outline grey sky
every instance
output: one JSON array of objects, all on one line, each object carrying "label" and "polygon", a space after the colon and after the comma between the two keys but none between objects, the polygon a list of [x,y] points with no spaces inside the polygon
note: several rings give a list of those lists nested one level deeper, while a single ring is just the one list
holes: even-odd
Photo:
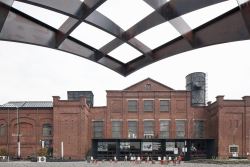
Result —
[{"label": "grey sky", "polygon": [[0,104],[16,100],[52,100],[51,96],[56,95],[61,96],[61,98],[66,99],[66,90],[92,90],[95,96],[95,106],[106,105],[106,90],[118,90],[123,89],[135,83],[148,77],[152,78],[175,89],[185,89],[185,76],[192,72],[201,71],[208,74],[208,99],[214,101],[216,95],[225,95],[225,98],[238,99],[245,95],[250,95],[250,60],[248,52],[250,41],[244,41],[212,46],[184,53],[171,57],[150,65],[126,77],[124,77],[100,65],[85,59],[70,54],[55,50],[31,45],[2,41],[0,44],[0,73],[1,77],[0,98]]},{"label": "grey sky", "polygon": [[[31,45],[0,41],[0,48],[0,105],[9,101],[26,100],[52,100],[52,95],[57,95],[66,100],[66,90],[92,90],[95,96],[95,105],[106,105],[106,90],[120,90],[149,77],[158,81],[175,89],[185,90],[185,76],[190,73],[200,71],[208,74],[208,100],[214,101],[217,95],[225,95],[225,98],[235,99],[239,99],[243,96],[250,95],[250,59],[248,53],[250,41],[237,42],[213,46],[184,53],[170,57],[148,66],[126,77],[124,77],[100,65],[85,59],[63,52],[46,48]],[[128,28],[137,21],[132,19],[127,19],[121,10],[125,10],[129,7],[131,16],[143,17],[154,10],[147,7],[142,10],[142,4],[135,5],[138,1],[130,0],[133,4],[133,9],[127,1],[110,0],[102,6],[96,9],[114,20],[120,21],[123,16],[125,21],[120,23],[123,28]],[[238,5],[236,0],[228,0],[223,3],[184,15],[181,17],[193,28],[202,24],[206,21],[215,17],[224,12]],[[141,40],[149,46],[154,48],[174,38],[179,35],[173,35],[176,30],[168,23],[164,23],[162,28],[158,26],[135,37]],[[59,15],[54,16],[53,13],[36,8],[19,2],[15,2],[14,7],[29,14],[38,19],[45,22],[53,27],[58,28],[68,17]],[[103,47],[102,40],[112,40],[108,38],[95,40],[100,36],[99,34],[94,38],[92,33],[81,34],[83,24],[70,34],[78,38],[86,39],[91,41],[85,41],[90,45],[99,45],[95,47]],[[121,56],[121,52],[131,56],[133,52],[128,52],[127,47],[124,51],[120,52],[116,55],[113,53],[120,61],[127,56]],[[171,28],[173,37],[163,33],[170,32]],[[115,3],[122,7],[111,7]],[[131,58],[123,59],[124,63]],[[118,9],[110,13],[111,9]],[[149,33],[153,31],[153,36]],[[136,14],[132,14],[133,10]],[[199,19],[204,15],[203,19]],[[246,0],[239,1],[245,2]]]}]

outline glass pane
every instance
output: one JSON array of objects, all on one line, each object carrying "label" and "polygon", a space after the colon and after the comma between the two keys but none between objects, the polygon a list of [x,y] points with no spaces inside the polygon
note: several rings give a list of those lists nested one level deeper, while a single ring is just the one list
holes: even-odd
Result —
[{"label": "glass pane", "polygon": [[52,134],[52,125],[50,124],[44,124],[43,127],[43,136],[51,136]]},{"label": "glass pane", "polygon": [[115,49],[109,53],[107,54],[110,56],[124,63],[126,63],[132,60],[137,58],[143,54],[136,49],[129,45],[125,43]]},{"label": "glass pane", "polygon": [[160,138],[169,138],[169,121],[167,120],[161,120],[160,123]]},{"label": "glass pane", "polygon": [[0,125],[0,136],[5,136],[6,130],[6,125],[2,125],[4,124]]},{"label": "glass pane", "polygon": [[170,102],[169,100],[160,100],[160,111],[169,111],[169,107],[170,108],[169,106]]},{"label": "glass pane", "polygon": [[137,138],[137,121],[128,121],[128,138]]},{"label": "glass pane", "polygon": [[238,4],[241,5],[249,1],[250,0],[237,0]]},{"label": "glass pane", "polygon": [[126,30],[131,27],[139,21],[145,17],[149,14],[154,11],[149,5],[142,0],[109,0],[107,1],[96,10],[101,13],[110,19],[117,24],[123,29]]},{"label": "glass pane", "polygon": [[194,123],[194,137],[197,138],[203,138],[204,136],[204,121],[200,120],[196,120]]},{"label": "glass pane", "polygon": [[144,111],[153,111],[153,100],[144,100]]},{"label": "glass pane", "polygon": [[185,120],[177,120],[176,123],[176,137],[179,138],[184,138],[185,136]]},{"label": "glass pane", "polygon": [[121,128],[122,124],[121,121],[112,121],[112,138],[121,138],[121,132],[122,126]]},{"label": "glass pane", "polygon": [[130,142],[130,150],[140,150],[140,142]]},{"label": "glass pane", "polygon": [[16,1],[14,1],[13,6],[13,7],[22,12],[28,15],[29,15],[34,18],[51,26],[57,29],[67,20],[68,16],[46,9],[32,5],[31,5],[24,3]]},{"label": "glass pane", "polygon": [[154,122],[152,121],[144,121],[144,135],[154,135]]},{"label": "glass pane", "polygon": [[137,111],[137,100],[128,100],[128,111]]},{"label": "glass pane", "polygon": [[103,121],[93,121],[93,138],[103,138]]},{"label": "glass pane", "polygon": [[223,14],[232,9],[238,6],[237,1],[233,0],[229,0],[213,5],[197,10],[186,14],[182,16],[182,17],[192,29],[193,29],[217,17],[222,14]]},{"label": "glass pane", "polygon": [[142,42],[147,46],[152,49],[154,49],[176,38],[180,36],[181,35],[169,22],[165,22],[150,29],[136,36],[135,38]]},{"label": "glass pane", "polygon": [[71,34],[71,36],[97,49],[101,48],[103,46],[115,38],[115,37],[110,34],[95,27],[86,23],[81,23]]}]

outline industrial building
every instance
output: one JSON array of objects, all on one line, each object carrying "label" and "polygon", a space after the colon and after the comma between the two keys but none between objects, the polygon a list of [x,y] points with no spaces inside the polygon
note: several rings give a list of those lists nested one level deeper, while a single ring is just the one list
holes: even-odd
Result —
[{"label": "industrial building", "polygon": [[98,159],[111,159],[115,157],[122,160],[126,156],[154,157],[175,156],[181,155],[187,160],[201,158],[250,158],[250,130],[246,127],[250,127],[250,96],[245,96],[241,99],[237,100],[227,100],[222,96],[217,96],[215,102],[206,102],[206,75],[201,72],[196,72],[188,75],[186,78],[186,90],[175,90],[150,78],[141,81],[123,90],[107,90],[107,106],[99,107],[95,107],[93,101],[93,93],[90,91],[74,91],[68,92],[69,100],[61,100],[59,96],[54,96],[52,101],[35,101],[9,102],[0,106],[0,149],[5,149],[11,157],[17,157],[26,158],[30,156],[36,156],[39,149],[43,147],[48,148],[48,156],[56,158],[81,159],[85,159],[88,155]]}]

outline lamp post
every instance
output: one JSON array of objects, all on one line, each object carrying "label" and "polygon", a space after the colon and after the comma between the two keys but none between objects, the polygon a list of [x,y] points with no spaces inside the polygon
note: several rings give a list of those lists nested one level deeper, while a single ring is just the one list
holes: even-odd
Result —
[{"label": "lamp post", "polygon": [[20,134],[19,119],[19,108],[20,107],[16,106],[16,109],[17,113],[16,111],[17,117],[17,157],[19,160],[20,156]]}]

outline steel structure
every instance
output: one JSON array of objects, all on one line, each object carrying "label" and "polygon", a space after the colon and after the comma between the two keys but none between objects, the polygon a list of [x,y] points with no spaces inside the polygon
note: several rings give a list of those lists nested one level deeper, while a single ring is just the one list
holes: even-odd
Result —
[{"label": "steel structure", "polygon": [[[13,7],[14,0],[0,0],[0,39],[6,41],[12,41],[37,45],[55,49],[71,53],[90,60],[105,66],[125,76],[139,69],[157,61],[183,52],[211,45],[242,40],[248,40],[250,36],[250,4],[248,0],[235,0],[238,5],[232,9],[213,19],[193,29],[189,25],[181,16],[199,9],[225,2],[227,0],[144,0],[143,2],[152,7],[154,11],[126,30],[122,29],[118,24],[114,22],[96,9],[110,0],[72,0],[68,1],[56,0],[16,0],[16,1],[32,5],[43,8],[68,16],[68,19],[57,29]],[[165,22],[169,22],[181,35],[169,41],[158,47],[152,49],[135,37],[140,34]],[[100,48],[95,48],[71,36],[71,33],[83,22],[89,24],[101,30],[106,32],[115,37],[115,38]],[[126,43],[141,53],[141,56],[124,63],[108,54],[120,46]]]}]

